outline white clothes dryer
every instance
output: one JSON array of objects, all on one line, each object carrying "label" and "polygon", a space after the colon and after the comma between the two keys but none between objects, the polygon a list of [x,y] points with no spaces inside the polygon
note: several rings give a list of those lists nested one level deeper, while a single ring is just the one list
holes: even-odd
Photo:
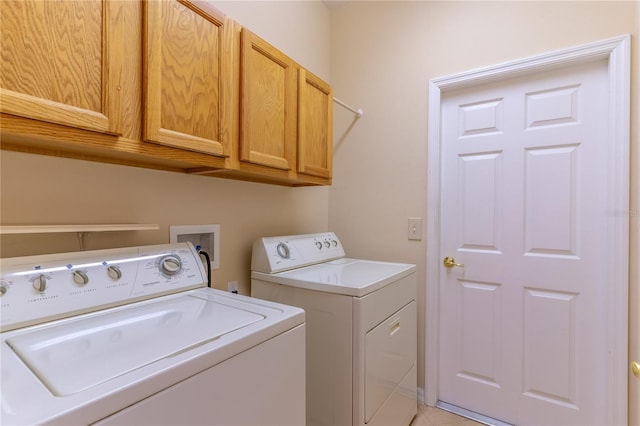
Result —
[{"label": "white clothes dryer", "polygon": [[417,287],[415,265],[347,258],[339,240],[333,232],[326,233],[262,238],[253,243],[251,296],[303,308],[305,312],[306,330],[306,411],[307,425],[409,425],[417,411],[417,325],[416,302]]}]

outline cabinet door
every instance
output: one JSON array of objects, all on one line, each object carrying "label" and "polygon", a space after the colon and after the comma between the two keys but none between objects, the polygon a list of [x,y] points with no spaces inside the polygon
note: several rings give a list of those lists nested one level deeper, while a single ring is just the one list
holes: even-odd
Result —
[{"label": "cabinet door", "polygon": [[325,178],[330,178],[332,173],[332,126],[333,96],[331,86],[305,69],[299,68],[298,129],[298,173]]},{"label": "cabinet door", "polygon": [[145,64],[144,139],[165,145],[222,156],[229,156],[229,138],[232,103],[231,87],[233,75],[232,38],[233,34],[231,21],[206,1],[163,0],[144,2],[145,8]]},{"label": "cabinet door", "polygon": [[119,83],[124,37],[122,13],[122,2],[94,0],[81,1],[1,0],[0,5],[0,111],[12,115],[106,133],[118,134],[121,99]]},{"label": "cabinet door", "polygon": [[296,71],[295,62],[247,29],[242,29],[241,54],[241,107],[240,160],[247,162],[268,166],[279,169],[290,170],[295,167],[297,98]]}]

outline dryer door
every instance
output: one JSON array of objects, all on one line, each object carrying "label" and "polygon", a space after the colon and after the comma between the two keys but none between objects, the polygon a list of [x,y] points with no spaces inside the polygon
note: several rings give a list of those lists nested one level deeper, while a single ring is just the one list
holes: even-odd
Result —
[{"label": "dryer door", "polygon": [[[394,392],[403,392],[399,387],[403,379],[416,363],[417,353],[416,337],[417,333],[416,312],[416,303],[413,301],[389,317],[366,334],[365,373],[365,422],[369,422]],[[405,393],[415,400],[415,389],[408,389]]]}]

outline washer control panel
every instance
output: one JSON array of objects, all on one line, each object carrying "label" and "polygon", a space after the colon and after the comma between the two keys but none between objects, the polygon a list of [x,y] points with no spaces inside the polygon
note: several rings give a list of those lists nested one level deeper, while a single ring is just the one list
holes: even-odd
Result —
[{"label": "washer control panel", "polygon": [[4,331],[83,313],[208,285],[204,267],[191,243],[171,244],[24,257],[0,259],[0,331]]},{"label": "washer control panel", "polygon": [[262,238],[254,242],[252,254],[252,271],[268,273],[275,273],[287,270],[324,262],[346,256],[344,250],[337,236],[331,232],[324,233]]}]

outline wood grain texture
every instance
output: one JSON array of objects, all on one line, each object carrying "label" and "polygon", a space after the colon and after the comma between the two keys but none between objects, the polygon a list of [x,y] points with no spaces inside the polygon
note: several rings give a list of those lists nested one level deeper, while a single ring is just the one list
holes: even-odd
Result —
[{"label": "wood grain texture", "polygon": [[[331,184],[331,179],[312,170],[330,165],[331,159],[323,157],[324,148],[305,148],[304,174],[296,171],[296,148],[298,107],[297,64],[256,36],[248,63],[242,61],[241,26],[218,12],[207,0],[158,0],[150,1],[90,0],[86,1],[0,0],[0,149],[159,169],[292,186]],[[325,114],[324,95],[313,93],[301,95]],[[256,85],[249,92],[240,83],[240,68],[247,70],[251,61],[253,69],[245,83]],[[320,140],[325,124],[312,124],[308,133]],[[305,122],[324,121],[311,110],[305,110]],[[240,143],[240,132],[248,136]]]},{"label": "wood grain texture", "polygon": [[[142,72],[143,68],[142,63],[143,54],[142,43],[142,3],[137,1],[129,1],[123,0],[120,10],[124,27],[123,33],[125,40],[120,46],[120,54],[122,58],[122,69],[119,81],[122,94],[121,105],[121,120],[122,136],[129,139],[142,141]],[[116,49],[116,44],[112,43]],[[112,0],[111,3],[117,3]]]},{"label": "wood grain texture", "polygon": [[110,5],[99,0],[78,1],[2,0],[0,4],[0,58],[0,90],[3,112],[103,132],[118,133],[118,123],[113,119],[118,113],[119,96],[108,97],[107,92],[118,84],[110,76],[111,71],[117,79],[119,68],[117,59],[108,65],[107,56],[111,54],[109,38],[121,39],[122,28],[112,21],[111,10],[117,15],[118,2]]},{"label": "wood grain texture", "polygon": [[1,51],[3,65],[0,74],[0,83],[3,88],[45,99],[98,112],[102,112],[102,36],[103,10],[101,1],[72,2],[27,0],[25,1],[3,1],[0,6],[2,15],[1,38]]},{"label": "wood grain texture", "polygon": [[157,144],[152,144],[108,134],[101,134],[71,127],[44,122],[6,114],[0,114],[0,121],[3,125],[0,129],[0,149],[8,150],[119,164],[130,165],[138,167],[159,168],[176,171],[182,171],[196,167],[207,167],[218,168],[226,166],[223,158]]},{"label": "wood grain texture", "polygon": [[[109,118],[109,131],[118,134],[122,134],[124,113],[123,106],[124,91],[122,89],[122,82],[125,78],[129,78],[124,69],[125,49],[128,48],[125,18],[126,17],[125,2],[118,0],[103,2],[104,17],[103,22],[103,31],[102,92],[103,96],[102,103],[102,109]],[[130,35],[135,36],[135,32]]]},{"label": "wood grain texture", "polygon": [[327,178],[332,177],[332,138],[333,132],[332,128],[333,116],[333,93],[330,85],[308,71],[301,67],[299,71],[298,127],[298,173]]},{"label": "wood grain texture", "polygon": [[[221,156],[229,156],[228,123],[221,120],[223,116],[221,108],[228,108],[223,82],[232,78],[227,63],[230,59],[227,50],[229,43],[228,38],[232,36],[228,18],[205,3],[187,1],[163,0],[144,3],[145,8],[145,140]],[[223,118],[228,121],[228,113]]]},{"label": "wood grain texture", "polygon": [[297,75],[295,62],[266,42],[245,28],[242,32],[241,63],[241,94],[240,105],[241,111],[240,160],[286,170],[295,169],[296,126],[297,122]]},{"label": "wood grain texture", "polygon": [[161,119],[163,128],[177,130],[206,139],[218,140],[219,122],[219,60],[219,27],[179,3],[163,2],[164,8],[162,19],[162,83],[161,100],[162,104]]}]

